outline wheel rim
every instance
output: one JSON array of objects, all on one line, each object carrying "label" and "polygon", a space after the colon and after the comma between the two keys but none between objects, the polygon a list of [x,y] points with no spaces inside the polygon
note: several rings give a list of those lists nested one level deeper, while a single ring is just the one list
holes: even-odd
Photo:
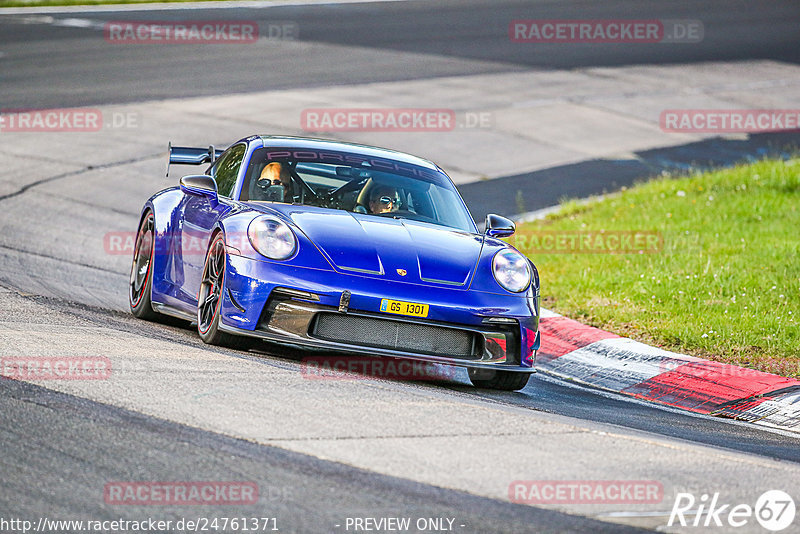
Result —
[{"label": "wheel rim", "polygon": [[211,326],[218,311],[221,299],[225,264],[225,251],[222,239],[216,239],[209,252],[203,272],[203,276],[198,297],[198,328],[201,333],[206,333]]},{"label": "wheel rim", "polygon": [[130,277],[130,303],[134,308],[138,306],[146,290],[151,268],[153,245],[153,216],[149,215],[142,224],[137,235]]}]

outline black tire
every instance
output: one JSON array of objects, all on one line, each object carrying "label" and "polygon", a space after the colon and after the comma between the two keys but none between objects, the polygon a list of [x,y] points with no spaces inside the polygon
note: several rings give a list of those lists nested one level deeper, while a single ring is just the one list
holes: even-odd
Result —
[{"label": "black tire", "polygon": [[476,369],[468,369],[469,379],[476,388],[491,389],[509,391],[517,391],[523,389],[529,381],[530,373]]},{"label": "black tire", "polygon": [[135,243],[131,269],[129,288],[129,302],[131,313],[138,318],[148,320],[159,320],[159,314],[153,310],[151,300],[153,272],[154,244],[154,217],[152,212],[147,212],[140,225]]},{"label": "black tire", "polygon": [[223,346],[242,350],[246,350],[253,344],[249,338],[233,335],[220,331],[219,327],[220,317],[220,309],[225,287],[225,273],[227,257],[225,250],[224,237],[221,231],[212,237],[205,260],[201,284],[198,294],[197,329],[202,341],[210,345]]}]

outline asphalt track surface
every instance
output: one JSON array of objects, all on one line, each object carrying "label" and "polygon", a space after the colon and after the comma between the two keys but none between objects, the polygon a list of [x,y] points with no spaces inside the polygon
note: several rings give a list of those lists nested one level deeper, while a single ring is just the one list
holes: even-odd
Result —
[{"label": "asphalt track surface", "polygon": [[[258,22],[264,33],[270,24],[288,21],[298,25],[298,42],[276,42],[274,47],[254,53],[247,45],[114,46],[97,38],[97,30],[35,22],[37,17],[0,16],[0,51],[8,55],[2,59],[2,107],[63,107],[305,87],[324,86],[533,69],[566,69],[589,66],[684,63],[765,58],[800,63],[797,32],[800,4],[791,0],[756,3],[745,0],[713,0],[688,6],[685,2],[588,1],[558,2],[447,0],[442,1],[273,7],[256,9],[238,8],[234,11],[197,9],[164,11],[53,14],[55,20],[78,18],[102,22],[121,20],[148,20],[171,21],[232,19]],[[566,47],[558,44],[522,44],[509,42],[508,22],[515,19],[700,19],[704,27],[703,42],[691,44],[577,44]]]},{"label": "asphalt track surface", "polygon": [[[784,0],[758,5],[745,1],[713,0],[687,8],[682,2],[524,2],[483,0],[269,7],[265,8],[208,9],[72,13],[47,15],[0,15],[0,107],[6,109],[81,106],[271,90],[421,79],[431,77],[636,64],[650,65],[712,61],[769,59],[800,64],[800,47],[796,26],[800,16],[800,3]],[[613,191],[664,170],[673,172],[710,165],[728,165],[755,155],[780,154],[800,144],[800,133],[758,135],[746,142],[717,140],[637,154],[638,161],[592,160],[545,170],[506,177],[500,182],[466,184],[460,190],[476,221],[483,221],[487,213],[514,215],[554,205],[564,197],[577,198]],[[704,36],[700,43],[608,44],[522,44],[509,41],[508,21],[517,19],[646,19],[702,21]],[[293,23],[297,37],[254,50],[247,45],[113,45],[99,38],[104,22],[129,20],[188,21],[217,20],[221,18],[257,22],[265,35],[274,24]],[[524,183],[534,178],[539,185],[535,198],[519,197]],[[92,21],[99,27],[84,28],[73,20]]]},{"label": "asphalt track surface", "polygon": [[[800,58],[796,26],[800,16],[800,3],[706,2],[687,15],[684,3],[664,2],[656,4],[575,2],[570,4],[486,1],[297,7],[237,10],[235,18],[260,21],[290,20],[299,24],[303,58],[280,47],[262,57],[250,57],[246,48],[222,47],[132,47],[117,48],[96,42],[96,30],[63,27],[39,21],[25,24],[0,18],[0,78],[3,108],[91,105],[285,88],[403,80],[437,76],[639,63],[673,63],[712,60],[767,58],[797,63]],[[273,447],[251,443],[15,381],[0,379],[0,431],[2,438],[0,512],[23,516],[84,514],[96,519],[121,515],[104,507],[96,492],[107,480],[187,479],[200,469],[210,480],[247,476],[276,491],[275,498],[264,500],[268,509],[292,526],[287,531],[319,533],[349,515],[378,515],[457,516],[475,532],[576,531],[624,531],[627,527],[532,507],[520,506],[370,472]],[[522,393],[496,393],[474,390],[463,380],[418,385],[439,394],[571,417],[624,432],[643,433],[800,464],[800,443],[797,438],[718,420],[662,409],[535,375]],[[703,20],[707,37],[700,46],[658,45],[647,46],[573,47],[559,54],[549,47],[512,45],[507,40],[507,20],[515,18],[662,18]],[[63,300],[43,289],[42,296],[26,296],[22,299],[73,317],[77,321],[169,339],[194,347],[202,346],[188,325],[164,326],[136,321],[118,307],[100,308]],[[174,20],[220,18],[219,10],[79,14],[81,18],[104,20]],[[86,272],[54,257],[48,260],[53,278]],[[254,357],[293,365],[294,356],[267,346]],[[565,194],[586,194],[588,190],[564,191],[556,178],[541,203],[548,206]],[[111,292],[124,287],[127,272],[99,273]],[[693,147],[692,162],[714,151],[714,147]],[[753,142],[778,147],[787,139],[762,137]],[[37,320],[22,307],[14,312],[16,321]],[[130,508],[122,515],[141,518],[152,511]],[[491,207],[478,204],[482,195],[477,191],[470,202],[474,211]],[[13,277],[2,276],[4,286],[19,289]],[[80,278],[69,278],[76,295],[80,293]],[[14,252],[6,248],[0,262],[10,262]],[[611,190],[627,183],[623,181],[599,185]],[[22,211],[11,211],[0,217],[23,217]],[[674,150],[668,155],[673,162],[681,155]],[[209,515],[230,510],[203,510]]]},{"label": "asphalt track surface", "polygon": [[[456,529],[471,532],[527,532],[534,524],[537,532],[559,532],[585,530],[596,532],[639,532],[643,530],[532,507],[512,504],[371,473],[277,448],[254,444],[58,393],[27,383],[1,379],[0,384],[0,409],[4,415],[2,426],[4,482],[0,490],[0,510],[5,508],[4,517],[90,517],[94,520],[140,519],[150,517],[177,522],[185,513],[154,511],[145,506],[112,509],[97,498],[107,480],[190,480],[200,471],[210,480],[247,480],[258,484],[262,507],[205,507],[197,517],[277,517],[277,528],[285,532],[342,532],[346,516],[395,517],[402,516],[457,518]],[[40,428],[53,429],[43,437]]]},{"label": "asphalt track surface", "polygon": [[[344,532],[340,526],[347,517],[456,517],[459,532],[635,532],[639,529],[539,508],[509,503],[380,474],[172,422],[19,381],[0,378],[0,434],[4,449],[0,465],[4,483],[0,488],[0,511],[4,517],[88,518],[98,520],[158,518],[176,520],[188,517],[277,516],[282,532]],[[523,391],[514,393],[475,391],[462,375],[453,380],[402,385],[412,393],[440,395],[573,417],[604,432],[632,433],[648,440],[654,435],[668,437],[672,443],[703,443],[723,451],[732,449],[791,462],[800,462],[799,440],[739,424],[662,409],[562,382],[536,374]],[[110,481],[163,480],[196,480],[201,472],[203,480],[245,480],[257,483],[261,497],[257,507],[205,506],[198,512],[195,507],[105,506],[101,488]],[[64,324],[90,325],[177,343],[189,348],[203,347],[191,326],[178,321],[171,327],[139,321],[124,313],[94,308],[44,297],[26,296],[12,310],[16,321],[35,323],[56,314],[70,317]],[[207,349],[268,365],[285,366],[299,370],[299,354],[267,344],[247,354],[218,348]],[[24,300],[39,308],[28,317]]]},{"label": "asphalt track surface", "polygon": [[[484,220],[489,212],[510,216],[529,213],[556,205],[563,200],[605,194],[664,173],[681,174],[692,171],[730,166],[745,161],[769,157],[788,157],[797,152],[800,141],[798,132],[772,132],[749,135],[747,139],[732,139],[714,138],[683,145],[639,151],[635,158],[617,159],[609,158],[593,159],[536,171],[465,184],[458,187],[476,222]],[[525,194],[528,183],[536,183],[535,194]]]},{"label": "asphalt track surface", "polygon": [[[542,374],[533,374],[525,389],[520,392],[497,392],[476,389],[470,385],[465,374],[459,374],[456,379],[437,382],[432,385],[420,383],[419,387],[442,390],[459,397],[480,398],[490,402],[572,417],[591,422],[604,423],[713,446],[761,455],[777,459],[800,462],[800,439],[790,435],[777,434],[765,431],[761,428],[711,417],[690,415],[683,411],[657,407],[648,403],[632,401],[627,397],[576,385]],[[196,327],[178,319],[168,326],[136,320],[129,313],[77,304],[59,299],[31,296],[26,299],[89,324],[111,328],[123,332],[140,332],[144,335],[163,338],[193,347],[205,347],[196,335]],[[250,354],[277,357],[279,362],[294,362],[300,359],[297,351],[266,343],[255,348]],[[26,316],[24,309],[15,310],[19,321],[36,321],[35,315]],[[215,348],[231,354],[243,354],[240,352]]]}]

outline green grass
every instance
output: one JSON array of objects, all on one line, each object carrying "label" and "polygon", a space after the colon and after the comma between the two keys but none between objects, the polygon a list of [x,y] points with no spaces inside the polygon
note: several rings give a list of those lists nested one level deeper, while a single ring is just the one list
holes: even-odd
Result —
[{"label": "green grass", "polygon": [[0,0],[0,8],[9,7],[29,7],[52,6],[70,6],[93,5],[137,4],[142,3],[181,2],[210,1],[221,1],[219,0]]},{"label": "green grass", "polygon": [[546,219],[521,225],[511,242],[526,243],[525,238],[546,232],[657,231],[663,237],[663,246],[658,252],[640,254],[530,253],[540,272],[544,307],[589,324],[672,350],[787,376],[800,376],[800,158],[787,160],[766,160],[749,165],[683,177],[661,177],[604,198],[585,202],[564,202],[561,210]]}]

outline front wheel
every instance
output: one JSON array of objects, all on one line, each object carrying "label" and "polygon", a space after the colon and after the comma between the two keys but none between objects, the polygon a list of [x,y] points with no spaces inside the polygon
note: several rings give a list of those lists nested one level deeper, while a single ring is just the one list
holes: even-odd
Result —
[{"label": "front wheel", "polygon": [[494,389],[508,391],[517,391],[523,389],[528,382],[530,375],[527,373],[504,371],[477,369],[468,369],[469,379],[476,388]]},{"label": "front wheel", "polygon": [[224,346],[246,350],[249,345],[248,339],[224,333],[219,329],[221,305],[223,297],[226,263],[226,254],[223,234],[219,233],[212,239],[205,262],[198,298],[197,326],[199,336],[205,343],[213,345]]}]

